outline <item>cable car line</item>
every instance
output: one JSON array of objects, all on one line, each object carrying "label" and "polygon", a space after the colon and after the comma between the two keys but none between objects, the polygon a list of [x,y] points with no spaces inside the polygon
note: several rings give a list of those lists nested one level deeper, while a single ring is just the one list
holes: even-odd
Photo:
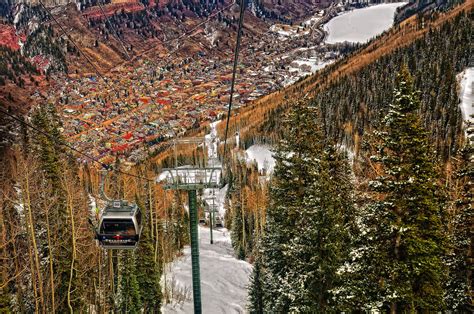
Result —
[{"label": "cable car line", "polygon": [[[94,226],[96,237],[101,247],[107,249],[133,249],[137,247],[143,226],[141,216],[140,208],[135,204],[122,199],[112,200],[105,196],[104,189],[104,183],[105,177],[101,176],[101,195],[107,203],[105,208],[101,215],[98,226]],[[122,171],[118,169],[114,169],[100,161],[96,158],[75,148],[67,142],[54,137],[49,134],[45,131],[0,108],[0,112],[8,116],[16,121],[49,138],[54,144],[65,147],[94,162],[99,164],[103,169],[112,171],[147,181],[155,181],[155,180]],[[244,1],[241,0],[239,23],[234,58],[232,79],[230,99],[225,133],[224,154],[223,160],[225,160],[227,147],[227,137],[235,83],[239,51],[242,33],[244,12],[245,8]],[[113,86],[109,82],[100,72],[88,56],[85,54],[41,0],[38,1],[43,8],[59,27],[63,33],[75,47],[84,57],[98,75],[109,87],[120,95],[120,92]],[[204,21],[199,23],[181,35],[174,39],[167,41],[169,42],[178,41],[192,33],[222,11],[226,10],[237,3],[235,0],[233,3],[218,11],[212,14]],[[100,10],[113,29],[116,37],[120,42],[130,62],[131,61],[124,44],[113,25],[108,19],[103,8],[99,2]],[[168,53],[168,58],[180,48],[177,44],[176,49],[172,50]],[[136,116],[133,110],[130,108],[131,113]],[[102,172],[105,176],[107,171]]]},{"label": "cable car line", "polygon": [[[110,85],[107,79],[99,72],[97,68],[90,59],[81,49],[67,32],[64,28],[59,22],[53,15],[49,9],[48,10],[42,1],[43,0],[39,0],[39,2],[43,8],[48,14],[55,22],[59,26],[63,33],[72,43],[79,52],[84,56],[86,60],[92,67],[99,77],[113,90],[120,96],[120,93],[114,86]],[[179,36],[173,39],[163,42],[163,44],[169,43],[173,41],[179,40],[193,33],[197,29],[204,24],[208,22],[211,18],[228,9],[235,5],[236,1],[223,8],[209,15],[206,20],[197,24],[191,29],[185,32]],[[168,53],[166,59],[176,52],[180,48],[176,48]],[[175,61],[178,57],[171,60],[163,61],[169,63]],[[137,118],[137,115],[130,109],[131,113]],[[123,43],[120,38],[118,38],[121,42],[123,47]],[[129,61],[133,61],[132,57]],[[101,11],[105,14],[103,10]],[[97,36],[95,39],[97,40]]]},{"label": "cable car line", "polygon": [[[168,42],[173,42],[171,41],[179,40],[184,37],[191,34],[192,33],[201,26],[210,21],[211,18],[226,10],[230,8],[236,4],[235,0],[234,2],[233,2],[227,6],[211,14],[203,21],[194,26],[193,28],[185,32],[181,35],[173,39],[168,40]],[[166,41],[163,43],[167,43]]]},{"label": "cable car line", "polygon": [[48,9],[46,7],[42,1],[43,0],[39,0],[39,2],[44,9],[48,14],[55,22],[59,27],[62,31],[72,43],[79,52],[83,55],[87,62],[91,65],[94,70],[104,81],[109,87],[118,93],[119,93],[113,86],[109,84],[108,80],[99,72],[97,68],[90,59],[79,47],[71,37],[66,31],[64,28]]},{"label": "cable car line", "polygon": [[142,179],[148,181],[155,181],[152,179],[126,172],[112,167],[99,161],[98,159],[79,150],[75,148],[68,143],[64,141],[60,141],[56,138],[49,134],[45,131],[37,127],[10,113],[6,111],[0,107],[0,112],[8,116],[18,122],[33,130],[38,133],[42,134],[55,143],[56,145],[63,146],[94,162],[98,164],[103,168],[111,171],[139,179]]},{"label": "cable car line", "polygon": [[[223,8],[211,14],[203,21],[199,23],[194,26],[189,30],[186,31],[182,34],[175,38],[174,38],[167,40],[162,41],[163,46],[164,45],[172,43],[174,41],[180,40],[183,38],[191,35],[200,27],[211,20],[214,17],[235,5],[237,1],[235,1]],[[177,51],[179,50],[179,47],[172,49],[163,59],[162,63],[166,63],[169,64],[173,62],[174,61],[178,60],[178,57],[168,60],[167,59]],[[132,58],[130,61],[134,60]]]},{"label": "cable car line", "polygon": [[130,56],[127,51],[123,42],[119,36],[117,31],[113,23],[111,23],[109,19],[106,15],[104,10],[99,0],[97,3],[99,6],[102,13],[102,14],[106,20],[106,24],[108,22],[115,34],[115,37],[119,40],[126,55],[128,60],[130,60]]},{"label": "cable car line", "polygon": [[[245,7],[244,5],[240,5],[240,12],[238,30],[236,46],[234,54],[234,59],[230,98],[225,132],[224,151],[223,160],[225,160],[227,148],[228,127],[229,127],[230,114],[232,106],[233,94],[235,87],[235,79],[242,32]],[[100,72],[90,59],[76,43],[41,0],[38,1],[43,8],[59,27],[63,33],[80,53],[81,53],[94,70],[110,88],[120,94],[120,92],[116,90]],[[27,123],[21,119],[2,110],[1,112],[8,115],[12,118],[21,123],[48,137],[58,144],[64,146],[89,159],[99,164],[104,168],[110,167],[93,157],[76,149],[67,143],[58,142],[57,139],[53,138],[43,131]],[[238,2],[234,1],[234,2],[210,15],[205,21],[199,23],[190,30],[175,38],[162,43],[169,43],[183,38],[191,34],[201,26],[209,21],[213,17],[235,5]],[[117,169],[113,169],[113,171],[121,173],[130,176],[147,180],[148,181],[153,181],[151,179],[127,173]],[[168,53],[169,56],[179,49],[178,48]],[[105,14],[102,8],[101,6],[102,13]],[[119,39],[123,46],[123,43],[119,37]],[[132,110],[132,114],[136,115]]]},{"label": "cable car line", "polygon": [[238,30],[234,55],[233,71],[232,76],[230,95],[229,102],[225,132],[224,141],[223,166],[225,163],[227,148],[227,143],[228,131],[230,119],[233,97],[235,85],[236,75],[237,69],[238,59],[240,48],[241,38],[244,18],[245,6],[244,0],[241,0],[240,6],[240,10]]},{"label": "cable car line", "polygon": [[[113,86],[109,84],[108,80],[104,77],[86,54],[82,50],[76,43],[59,22],[41,0],[38,0],[40,4],[47,13],[54,21],[59,27],[63,33],[80,53],[83,55],[87,62],[91,65],[94,70],[104,81],[110,88],[119,93]],[[193,33],[197,29],[201,26],[210,21],[210,19],[216,16],[220,13],[230,8],[236,4],[236,0],[227,6],[211,14],[203,21],[194,26],[193,28],[187,31],[175,38],[162,42],[163,44],[167,44],[177,40],[179,40]],[[167,58],[168,57],[175,53],[179,48],[169,51]],[[123,47],[124,46],[123,42],[116,33],[118,39],[121,43]],[[168,63],[177,59],[176,57],[174,60],[162,61]],[[103,14],[105,14],[101,6],[100,6]],[[113,24],[109,22],[110,26]],[[134,59],[132,57],[129,61]]]}]

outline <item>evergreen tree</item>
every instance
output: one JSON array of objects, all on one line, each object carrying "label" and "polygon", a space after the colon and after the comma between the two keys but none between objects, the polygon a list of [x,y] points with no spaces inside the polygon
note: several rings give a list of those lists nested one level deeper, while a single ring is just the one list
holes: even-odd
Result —
[{"label": "evergreen tree", "polygon": [[118,307],[121,313],[141,313],[141,300],[140,289],[137,278],[136,253],[133,251],[125,251],[121,252],[120,265],[119,284]]},{"label": "evergreen tree", "polygon": [[264,284],[262,276],[262,270],[259,258],[257,258],[253,266],[253,270],[250,279],[249,292],[248,290],[249,300],[249,305],[248,309],[251,314],[264,314],[264,302],[263,304],[264,297],[263,295],[264,291],[263,284]]},{"label": "evergreen tree", "polygon": [[242,213],[242,207],[240,203],[232,205],[231,217],[232,221],[231,242],[238,259],[244,260],[246,255],[245,248],[243,241],[243,234],[242,229],[244,226],[245,221],[244,221]]},{"label": "evergreen tree", "polygon": [[309,191],[309,187],[314,179],[313,168],[318,159],[319,153],[322,149],[320,141],[314,141],[314,131],[317,127],[311,118],[313,114],[310,109],[302,102],[293,106],[284,122],[286,136],[278,144],[275,156],[276,163],[272,185],[270,191],[270,204],[267,212],[266,227],[262,242],[262,266],[265,270],[265,295],[269,296],[264,301],[264,312],[289,312],[291,301],[294,297],[292,284],[287,276],[291,270],[293,259],[287,254],[290,243],[297,234],[296,223],[301,209],[304,205],[304,200]]},{"label": "evergreen tree", "polygon": [[[47,180],[42,181],[42,190],[49,191],[43,195],[44,199],[57,199],[57,201],[48,214],[48,218],[52,229],[52,233],[56,235],[56,240],[49,249],[45,237],[39,239],[43,246],[44,260],[50,260],[48,255],[52,250],[56,252],[53,256],[53,267],[55,274],[58,278],[58,282],[55,288],[56,300],[59,300],[56,309],[59,312],[65,312],[69,311],[69,303],[75,309],[80,309],[84,305],[83,300],[80,296],[83,287],[77,275],[78,267],[73,268],[73,275],[71,278],[71,267],[74,257],[72,238],[73,234],[70,221],[74,217],[71,217],[67,206],[67,194],[64,183],[65,175],[71,166],[64,161],[68,159],[63,149],[54,142],[51,138],[39,133],[34,139],[34,147],[40,158],[40,165]],[[62,141],[62,137],[59,131],[59,119],[53,106],[41,107],[34,115],[32,121],[35,126],[49,134],[55,139]],[[68,286],[71,279],[71,287]]]},{"label": "evergreen tree", "polygon": [[375,194],[373,200],[361,217],[361,239],[358,249],[352,252],[353,264],[347,268],[347,273],[352,273],[353,286],[349,288],[349,309],[358,308],[368,309],[377,308],[390,312],[435,311],[444,309],[443,294],[443,285],[445,269],[442,259],[445,245],[442,217],[443,209],[443,196],[437,181],[436,165],[430,147],[427,132],[423,129],[419,114],[420,102],[413,86],[413,79],[404,65],[397,77],[393,103],[384,121],[384,129],[376,134],[380,142],[377,155],[371,158],[380,164],[382,174],[369,184]]},{"label": "evergreen tree", "polygon": [[[137,254],[139,262],[136,267],[137,273],[137,280],[140,292],[140,300],[143,305],[144,313],[159,313],[161,304],[161,290],[160,281],[161,275],[159,263],[154,260],[155,252],[155,248],[151,232],[150,226],[152,222],[148,214],[147,214],[143,224],[143,228],[140,239],[139,245],[137,249]],[[143,208],[137,199],[137,205],[140,206],[142,213],[144,212]],[[148,209],[146,213],[150,213]]]},{"label": "evergreen tree", "polygon": [[340,281],[338,271],[343,265],[349,254],[350,233],[353,210],[353,201],[349,167],[345,156],[324,139],[322,128],[318,120],[319,111],[301,103],[292,107],[285,123],[285,137],[280,141],[276,153],[276,167],[270,192],[271,200],[267,215],[266,231],[261,242],[262,248],[261,263],[255,271],[260,279],[251,281],[250,292],[255,296],[250,299],[249,309],[260,309],[259,299],[263,298],[264,312],[323,312],[336,309],[336,304],[332,301],[333,295],[332,290],[336,288]]},{"label": "evergreen tree", "polygon": [[472,209],[473,191],[472,187],[474,180],[474,167],[472,161],[474,154],[474,146],[470,142],[463,150],[461,154],[462,165],[461,169],[458,173],[458,180],[461,187],[460,192],[453,215],[451,225],[452,230],[449,237],[450,245],[450,253],[447,257],[447,263],[449,267],[449,275],[446,287],[446,294],[445,299],[449,309],[455,310],[461,312],[472,312],[473,308],[471,297],[472,297],[472,244],[473,240],[472,233],[472,222],[473,216]]},{"label": "evergreen tree", "polygon": [[311,170],[316,174],[315,179],[308,188],[311,192],[305,197],[303,206],[300,211],[296,226],[298,236],[292,239],[288,252],[293,261],[289,274],[294,290],[294,298],[291,304],[290,311],[321,313],[337,311],[339,302],[334,302],[335,292],[342,282],[339,270],[344,264],[348,260],[354,228],[354,206],[353,187],[351,183],[351,173],[346,154],[338,150],[328,142],[318,158],[318,164]]}]

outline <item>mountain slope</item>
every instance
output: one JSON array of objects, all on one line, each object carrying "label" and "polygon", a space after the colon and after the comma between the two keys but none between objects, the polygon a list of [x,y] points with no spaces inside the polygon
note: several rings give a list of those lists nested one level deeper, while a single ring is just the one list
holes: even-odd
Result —
[{"label": "mountain slope", "polygon": [[[422,25],[414,16],[374,40],[364,47],[350,56],[299,82],[279,92],[263,97],[247,108],[239,110],[239,114],[231,118],[231,128],[233,132],[239,130],[244,139],[251,138],[256,134],[265,134],[270,138],[276,135],[273,132],[278,121],[278,113],[284,111],[284,107],[288,104],[288,99],[296,99],[305,97],[309,99],[313,98],[333,84],[336,84],[347,77],[359,75],[361,70],[366,69],[369,65],[406,47],[415,47],[420,44],[420,40],[430,41],[429,34],[440,31],[441,27],[453,21],[458,21],[462,15],[471,15],[474,5],[474,1],[468,1],[445,13],[435,13],[429,18],[425,18]],[[361,125],[357,126],[357,122],[361,123],[360,117],[366,117],[377,113],[363,108],[357,109],[345,123],[337,122],[336,112],[344,110],[336,105],[333,111],[330,111],[332,118],[328,123],[336,123],[338,130],[348,127],[347,132],[353,136],[358,129],[360,131]],[[466,66],[466,55],[469,44],[472,24],[463,24],[468,28],[459,31],[459,37],[450,39],[447,43],[450,48],[457,49],[464,54],[462,63]],[[450,130],[451,140],[444,139],[440,145],[447,145],[452,148],[457,147],[454,138],[459,135],[459,127],[455,130]],[[354,137],[350,139],[340,134],[333,133],[332,136],[349,141],[351,145],[358,140]],[[462,47],[452,47],[452,43],[458,40]],[[433,53],[430,57],[435,58],[439,56]],[[445,36],[450,37],[444,29]],[[362,128],[370,127],[366,124]],[[415,59],[415,54],[410,56]],[[219,126],[221,132],[223,126]]]}]

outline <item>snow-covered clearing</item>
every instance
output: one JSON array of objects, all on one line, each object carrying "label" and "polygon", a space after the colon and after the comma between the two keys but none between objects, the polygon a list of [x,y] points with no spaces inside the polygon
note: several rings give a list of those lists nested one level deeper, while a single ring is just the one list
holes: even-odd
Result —
[{"label": "snow-covered clearing", "polygon": [[275,160],[273,157],[273,153],[269,145],[263,145],[257,144],[253,145],[246,150],[246,159],[248,163],[256,161],[258,166],[259,171],[265,169],[269,171],[269,172],[273,172],[275,165]]},{"label": "snow-covered clearing", "polygon": [[314,15],[314,16],[307,20],[302,23],[302,25],[307,26],[312,26],[321,20],[323,13],[322,12],[318,12],[318,13]]},{"label": "snow-covered clearing", "polygon": [[289,71],[292,72],[298,72],[298,76],[301,77],[299,76],[309,75],[323,68],[332,62],[326,61],[322,61],[317,57],[311,57],[313,58],[309,58],[299,59],[294,61],[290,64]]},{"label": "snow-covered clearing", "polygon": [[474,67],[466,69],[461,75],[462,76],[461,81],[461,90],[460,94],[461,102],[461,107],[463,114],[463,118],[471,123],[474,123],[474,117],[471,117],[474,113]]},{"label": "snow-covered clearing", "polygon": [[[213,230],[213,238],[214,244],[210,244],[210,229],[199,225],[199,240],[202,307],[203,313],[244,313],[247,301],[247,287],[252,267],[249,263],[236,259],[231,243],[230,234],[226,228],[218,228]],[[166,266],[162,281],[168,289],[173,291],[173,299],[170,304],[165,304],[162,308],[162,313],[193,313],[191,252],[190,247],[186,246],[182,256]],[[223,220],[225,212],[224,204],[228,186],[221,189],[205,189],[203,195],[204,200],[211,205],[210,199],[214,198],[213,203],[217,206],[218,212],[216,216]],[[216,126],[220,121],[216,121],[210,125],[211,129],[210,134],[205,136],[206,144],[208,148],[209,166],[216,167],[220,166],[217,156],[217,149],[219,142],[217,135]]]},{"label": "snow-covered clearing", "polygon": [[286,40],[286,37],[297,36],[295,37],[300,36],[304,34],[308,34],[309,30],[304,30],[303,27],[299,26],[291,26],[283,24],[275,24],[271,26],[269,30],[274,33],[278,34],[282,40]]},{"label": "snow-covered clearing", "polygon": [[346,41],[351,42],[358,42],[362,43],[390,28],[393,23],[395,10],[398,7],[406,4],[406,2],[398,2],[396,3],[390,3],[371,6],[366,8],[353,10],[347,13],[344,13],[332,19],[326,24],[324,26],[324,30],[329,33],[325,43],[332,44]]},{"label": "snow-covered clearing", "polygon": [[[247,287],[252,267],[249,263],[236,259],[233,254],[233,250],[231,245],[229,232],[226,228],[214,230],[213,234],[214,244],[210,245],[210,238],[209,229],[199,226],[199,232],[202,305],[203,313],[244,313],[247,301]],[[162,313],[193,313],[192,288],[191,255],[190,248],[188,245],[184,250],[184,255],[169,265],[168,264],[167,279],[168,283],[174,281],[176,285],[180,286],[182,291],[188,291],[188,299],[182,303],[178,304],[174,303],[167,304],[162,307]]]}]

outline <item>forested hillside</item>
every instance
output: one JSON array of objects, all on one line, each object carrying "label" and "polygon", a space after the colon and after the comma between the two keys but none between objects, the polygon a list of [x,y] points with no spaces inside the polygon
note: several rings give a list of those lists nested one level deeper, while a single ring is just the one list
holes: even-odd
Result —
[{"label": "forested hillside", "polygon": [[[97,246],[94,237],[94,231],[88,220],[98,223],[99,211],[104,205],[98,196],[98,172],[94,167],[78,164],[65,147],[57,144],[64,141],[58,130],[61,126],[54,108],[50,106],[35,111],[32,115],[33,126],[46,132],[39,134],[23,127],[19,127],[18,144],[6,150],[1,146],[0,187],[2,191],[0,199],[1,214],[0,218],[2,246],[1,259],[10,261],[1,265],[0,312],[30,313],[35,311],[43,313],[85,312],[101,312],[118,311],[126,313],[138,313],[143,309],[149,313],[159,312],[162,295],[160,281],[162,266],[173,259],[175,255],[187,242],[187,236],[184,232],[187,220],[180,195],[166,195],[160,187],[137,181],[117,173],[110,175],[105,183],[107,194],[115,198],[122,198],[135,201],[144,213],[144,221],[139,248],[134,251],[106,251]],[[142,165],[141,169],[132,169],[134,174],[151,175],[151,165]],[[117,169],[121,169],[121,164],[116,164]]]},{"label": "forested hillside", "polygon": [[[434,311],[445,309],[465,311],[471,308],[470,295],[472,287],[470,265],[472,237],[465,232],[471,222],[466,215],[470,208],[471,193],[467,192],[472,185],[472,166],[466,156],[458,162],[456,175],[444,174],[441,168],[444,164],[435,157],[433,144],[419,114],[422,102],[406,66],[402,66],[396,80],[389,111],[367,141],[372,153],[358,162],[372,169],[353,176],[346,154],[331,137],[325,136],[323,115],[319,103],[295,102],[282,119],[283,135],[276,148],[276,169],[270,188],[270,201],[267,210],[265,230],[254,252],[256,260],[249,293],[249,308],[251,313],[282,312],[305,312],[362,311],[377,310],[385,312]],[[472,152],[472,147],[468,145],[466,149]]]},{"label": "forested hillside", "polygon": [[[470,308],[469,294],[472,290],[470,264],[472,238],[466,231],[472,194],[472,144],[466,143],[463,121],[460,108],[458,74],[472,63],[473,10],[458,15],[438,27],[431,27],[422,37],[400,47],[345,75],[334,75],[347,59],[298,85],[290,92],[272,96],[284,104],[266,112],[263,125],[258,128],[244,128],[244,148],[263,139],[277,143],[275,156],[277,164],[269,189],[269,204],[266,208],[264,231],[256,227],[261,210],[246,198],[245,189],[230,190],[229,219],[228,226],[232,229],[234,249],[239,257],[255,260],[249,303],[251,313],[301,311],[305,312],[367,310],[397,311],[454,309],[464,311]],[[255,169],[234,168],[236,183],[257,175]],[[423,29],[438,19],[438,13],[417,17],[416,29]],[[297,103],[292,99],[303,96],[303,91],[311,96]],[[346,152],[356,156],[350,168]],[[261,113],[248,119],[261,119]],[[244,116],[237,125],[243,127]]]},{"label": "forested hillside", "polygon": [[[313,76],[252,103],[231,118],[229,133],[239,132],[240,143],[235,146],[229,135],[229,158],[220,161],[227,166],[223,180],[227,186],[225,226],[229,228],[236,257],[253,262],[248,308],[250,313],[317,313],[378,311],[395,313],[452,311],[472,312],[472,218],[473,146],[466,141],[459,104],[457,74],[472,63],[473,11],[471,1],[465,12],[422,14],[388,32]],[[172,262],[188,242],[188,217],[185,204],[185,193],[164,191],[155,178],[176,158],[183,164],[198,164],[198,153],[205,153],[203,148],[182,150],[175,157],[165,144],[147,160],[134,164],[114,154],[109,167],[97,160],[87,163],[69,150],[61,133],[63,125],[53,104],[32,109],[27,120],[31,128],[7,115],[2,116],[9,126],[0,128],[12,140],[0,148],[0,215],[1,259],[5,261],[0,268],[0,312],[159,313],[161,304],[171,299],[186,299],[187,293],[172,280],[160,285],[165,264]],[[164,29],[162,21],[185,23],[192,17],[206,17],[211,9],[219,7],[216,1],[184,1],[148,11],[131,12],[115,11],[108,19],[90,14],[96,1],[81,1],[85,15],[67,22],[88,53],[103,62],[106,70],[125,60],[125,52],[132,54],[146,46],[147,41],[138,49],[133,40],[179,34],[179,27]],[[63,36],[53,42],[54,26],[39,26],[24,43],[25,55],[10,49],[0,50],[7,62],[0,61],[0,88],[23,84],[36,85],[39,70],[24,56],[49,55],[55,58],[51,69],[57,71],[80,70],[79,53]],[[105,202],[99,195],[99,168],[110,169],[104,188],[109,196],[137,203],[143,214],[143,230],[138,248],[134,251],[104,250],[97,246],[92,225],[96,225]],[[274,144],[275,171],[260,170],[248,162],[242,148],[261,142]],[[261,5],[270,1],[247,1],[257,16],[289,21],[283,15],[282,1],[272,1],[272,11],[265,13]],[[224,28],[236,27],[234,15],[219,15],[215,23]],[[116,36],[131,44],[110,49],[104,43]],[[188,130],[185,136],[202,136],[206,126]],[[62,18],[64,24],[67,10],[76,12],[74,6],[68,6]],[[79,37],[82,31],[101,36]],[[219,136],[223,138],[224,122],[219,125]],[[148,6],[150,2],[142,0],[139,5]],[[112,52],[105,59],[102,51]],[[218,147],[220,157],[225,148]],[[164,132],[157,139],[165,139]]]}]

